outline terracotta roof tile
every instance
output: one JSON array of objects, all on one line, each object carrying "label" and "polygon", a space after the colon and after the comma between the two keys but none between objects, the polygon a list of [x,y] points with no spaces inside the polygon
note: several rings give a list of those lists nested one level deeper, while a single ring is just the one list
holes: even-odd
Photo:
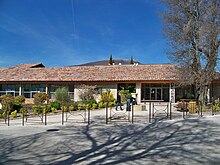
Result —
[{"label": "terracotta roof tile", "polygon": [[4,68],[0,68],[0,81],[73,81],[77,82],[84,81],[161,81],[159,80],[173,81],[177,80],[177,70],[175,66],[170,64],[152,65],[126,65],[104,66],[85,66],[65,67],[43,68],[42,67],[38,68],[33,68],[28,64],[25,64],[14,67]]}]

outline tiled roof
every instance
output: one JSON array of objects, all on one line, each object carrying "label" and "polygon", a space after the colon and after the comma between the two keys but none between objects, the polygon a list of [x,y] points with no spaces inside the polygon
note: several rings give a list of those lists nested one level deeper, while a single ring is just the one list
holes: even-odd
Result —
[{"label": "tiled roof", "polygon": [[65,67],[43,68],[42,67],[38,68],[30,67],[33,65],[21,65],[13,67],[5,68],[0,68],[0,82],[9,81],[51,81],[49,82],[56,81],[75,81],[73,82],[92,81],[96,82],[99,81],[125,81],[123,82],[130,81],[173,81],[177,80],[177,70],[175,66],[170,64],[152,65],[126,65],[104,66],[85,66]]}]

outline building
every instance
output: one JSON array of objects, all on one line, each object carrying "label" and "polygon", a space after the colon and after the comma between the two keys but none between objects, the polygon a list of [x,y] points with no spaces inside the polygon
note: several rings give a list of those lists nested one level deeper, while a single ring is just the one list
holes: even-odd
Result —
[{"label": "building", "polygon": [[[116,97],[118,90],[123,87],[126,88],[132,86],[135,90],[137,103],[145,102],[149,100],[153,100],[169,102],[170,101],[174,102],[181,98],[193,97],[186,91],[191,89],[186,89],[180,88],[174,85],[178,82],[178,71],[175,65],[171,64],[162,64],[146,65],[142,64],[126,65],[108,65],[86,66],[55,67],[46,67],[42,64],[21,64],[21,65],[5,68],[0,68],[0,95],[11,94],[15,96],[22,95],[31,100],[36,92],[46,92],[51,99],[55,91],[58,87],[64,86],[68,88],[71,98],[76,101],[79,100],[79,93],[81,84],[96,85],[101,90],[110,89],[114,96]],[[220,95],[220,86],[217,79],[210,88],[209,97]],[[213,90],[214,86],[217,90]]]}]

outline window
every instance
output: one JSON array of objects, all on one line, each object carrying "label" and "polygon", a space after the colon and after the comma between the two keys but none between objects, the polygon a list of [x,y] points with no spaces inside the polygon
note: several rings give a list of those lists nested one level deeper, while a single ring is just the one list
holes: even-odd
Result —
[{"label": "window", "polygon": [[51,99],[55,99],[55,96],[54,96],[56,89],[60,88],[65,87],[67,88],[69,92],[68,93],[71,99],[74,99],[74,85],[73,84],[63,85],[56,84],[52,85],[49,85],[48,89],[49,93],[49,98]]},{"label": "window", "polygon": [[22,95],[26,98],[32,98],[35,96],[33,95],[39,92],[46,92],[46,85],[44,84],[23,84],[22,87]]},{"label": "window", "polygon": [[169,84],[142,84],[141,91],[141,100],[162,100],[167,102],[168,100],[169,102]]},{"label": "window", "polygon": [[19,94],[19,89],[20,85],[18,84],[1,84],[0,87],[0,96],[3,95],[7,94],[11,94],[13,96],[18,96]]}]

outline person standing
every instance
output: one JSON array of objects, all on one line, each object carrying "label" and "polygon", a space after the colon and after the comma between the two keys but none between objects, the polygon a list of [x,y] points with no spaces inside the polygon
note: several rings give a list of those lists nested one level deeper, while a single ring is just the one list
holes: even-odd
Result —
[{"label": "person standing", "polygon": [[133,98],[129,95],[128,97],[127,95],[126,106],[126,111],[131,111],[131,103],[133,103]]},{"label": "person standing", "polygon": [[120,110],[123,110],[121,106],[121,97],[119,93],[117,93],[116,107],[116,110],[118,110],[118,106],[120,106]]}]

